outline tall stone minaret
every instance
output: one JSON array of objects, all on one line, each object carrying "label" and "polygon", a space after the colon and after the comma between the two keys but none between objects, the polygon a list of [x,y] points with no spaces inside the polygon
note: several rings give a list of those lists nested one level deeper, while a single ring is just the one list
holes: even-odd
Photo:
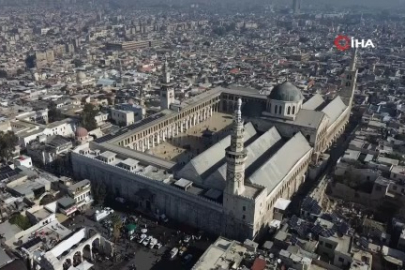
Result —
[{"label": "tall stone minaret", "polygon": [[162,82],[166,84],[169,84],[170,82],[170,72],[167,61],[166,59],[165,62],[163,66],[163,80]]},{"label": "tall stone minaret", "polygon": [[245,170],[245,163],[247,155],[246,149],[244,149],[244,125],[241,114],[241,108],[242,102],[240,97],[237,102],[237,109],[235,112],[233,131],[231,137],[231,144],[226,150],[227,171],[226,172],[226,185],[225,192],[230,195],[238,195],[242,194],[244,190]]},{"label": "tall stone minaret", "polygon": [[160,97],[161,101],[161,108],[164,109],[169,109],[171,104],[175,102],[175,96],[173,84],[171,81],[170,77],[170,73],[168,65],[167,60],[166,60],[163,67],[163,73],[161,81],[162,86],[161,87],[161,93]]},{"label": "tall stone minaret", "polygon": [[357,66],[356,68],[357,60],[357,49],[356,47],[353,51],[351,63],[348,71],[345,71],[345,76],[343,80],[342,81],[342,88],[340,96],[341,96],[342,100],[345,104],[347,106],[352,106],[353,98],[357,80]]}]

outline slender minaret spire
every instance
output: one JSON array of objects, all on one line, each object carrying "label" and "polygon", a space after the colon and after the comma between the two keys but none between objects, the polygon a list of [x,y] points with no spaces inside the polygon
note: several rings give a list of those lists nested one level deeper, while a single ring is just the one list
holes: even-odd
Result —
[{"label": "slender minaret spire", "polygon": [[163,73],[163,83],[165,84],[169,84],[170,82],[170,71],[168,65],[167,59],[166,58],[162,69]]},{"label": "slender minaret spire", "polygon": [[226,176],[227,180],[226,193],[234,195],[238,195],[242,194],[244,190],[245,170],[245,163],[247,155],[246,149],[244,149],[244,124],[242,119],[241,110],[242,100],[239,98],[237,102],[237,108],[235,112],[234,118],[233,131],[231,135],[231,142],[230,147],[226,149],[227,171]]},{"label": "slender minaret spire", "polygon": [[170,79],[170,73],[167,61],[166,59],[165,62],[162,68],[163,75],[161,81],[161,97],[160,95],[161,101],[161,108],[164,109],[169,109],[171,104],[173,104],[175,100],[175,96],[173,84]]},{"label": "slender minaret spire", "polygon": [[342,100],[345,104],[347,106],[352,106],[353,98],[357,80],[357,49],[356,47],[353,51],[352,57],[349,69],[348,71],[345,71],[344,77],[342,80],[342,88],[340,96],[341,96]]},{"label": "slender minaret spire", "polygon": [[356,70],[357,60],[357,48],[354,48],[354,50],[352,56],[350,68],[350,71],[354,71]]}]

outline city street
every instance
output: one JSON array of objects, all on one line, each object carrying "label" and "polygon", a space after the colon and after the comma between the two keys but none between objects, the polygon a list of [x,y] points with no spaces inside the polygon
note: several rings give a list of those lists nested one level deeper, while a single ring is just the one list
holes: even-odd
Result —
[{"label": "city street", "polygon": [[307,181],[302,185],[297,193],[292,197],[290,206],[289,207],[290,211],[290,215],[300,215],[300,210],[301,204],[303,200],[311,191],[315,187],[319,184],[321,180],[328,176],[332,172],[335,167],[338,160],[344,154],[353,135],[357,129],[358,125],[358,120],[351,119],[348,124],[345,131],[337,140],[332,146],[329,152],[330,158],[326,167],[322,173],[316,179],[311,181]]},{"label": "city street", "polygon": [[[115,256],[109,260],[99,260],[93,261],[95,270],[112,270],[131,269],[132,264],[136,266],[138,270],[151,270],[149,269],[162,270],[170,269],[177,270],[188,270],[209,246],[213,240],[205,236],[198,240],[190,240],[187,250],[182,256],[178,255],[171,260],[167,255],[173,247],[180,247],[179,241],[184,238],[185,233],[161,224],[156,224],[156,222],[138,214],[139,219],[137,223],[139,227],[146,224],[148,229],[147,235],[152,235],[164,244],[161,249],[151,249],[140,244],[135,240],[129,241],[127,234],[121,234],[121,238],[115,243]],[[96,229],[100,233],[106,238],[113,242],[109,229],[103,226],[101,222],[97,222],[93,220],[94,209],[90,209],[84,213],[76,216],[64,222],[65,226],[72,230],[76,228],[84,227],[84,226]],[[193,259],[185,264],[182,259],[187,254],[193,254]],[[118,262],[113,261],[119,255],[129,258]],[[114,213],[124,216],[131,216],[127,213],[117,211]],[[109,220],[109,216],[102,221]],[[135,257],[130,255],[135,253]]]}]

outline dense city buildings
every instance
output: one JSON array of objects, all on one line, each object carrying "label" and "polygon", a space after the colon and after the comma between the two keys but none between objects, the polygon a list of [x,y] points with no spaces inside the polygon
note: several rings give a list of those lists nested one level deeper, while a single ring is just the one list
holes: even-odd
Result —
[{"label": "dense city buildings", "polygon": [[251,269],[341,270],[402,269],[405,262],[404,159],[404,51],[402,43],[404,3],[384,1],[385,9],[379,9],[377,2],[356,0],[325,4],[321,0],[257,1],[186,2],[179,0],[162,3],[155,1],[99,1],[49,0],[17,1],[0,0],[0,211],[0,270],[14,269],[63,270],[89,269],[186,270]]}]

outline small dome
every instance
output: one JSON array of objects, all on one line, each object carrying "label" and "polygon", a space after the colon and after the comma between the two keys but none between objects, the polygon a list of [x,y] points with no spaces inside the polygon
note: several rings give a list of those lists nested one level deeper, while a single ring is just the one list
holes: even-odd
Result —
[{"label": "small dome", "polygon": [[84,128],[82,127],[78,127],[76,131],[76,137],[86,137],[88,135],[88,131]]},{"label": "small dome", "polygon": [[285,101],[299,101],[304,99],[304,98],[301,92],[296,86],[289,82],[285,82],[283,83],[278,85],[273,88],[269,96],[268,97],[269,99]]},{"label": "small dome", "polygon": [[128,105],[129,104],[133,105],[134,103],[134,101],[131,97],[128,101]]},{"label": "small dome", "polygon": [[77,73],[77,78],[78,80],[82,80],[86,79],[86,74],[83,72],[81,71]]}]

